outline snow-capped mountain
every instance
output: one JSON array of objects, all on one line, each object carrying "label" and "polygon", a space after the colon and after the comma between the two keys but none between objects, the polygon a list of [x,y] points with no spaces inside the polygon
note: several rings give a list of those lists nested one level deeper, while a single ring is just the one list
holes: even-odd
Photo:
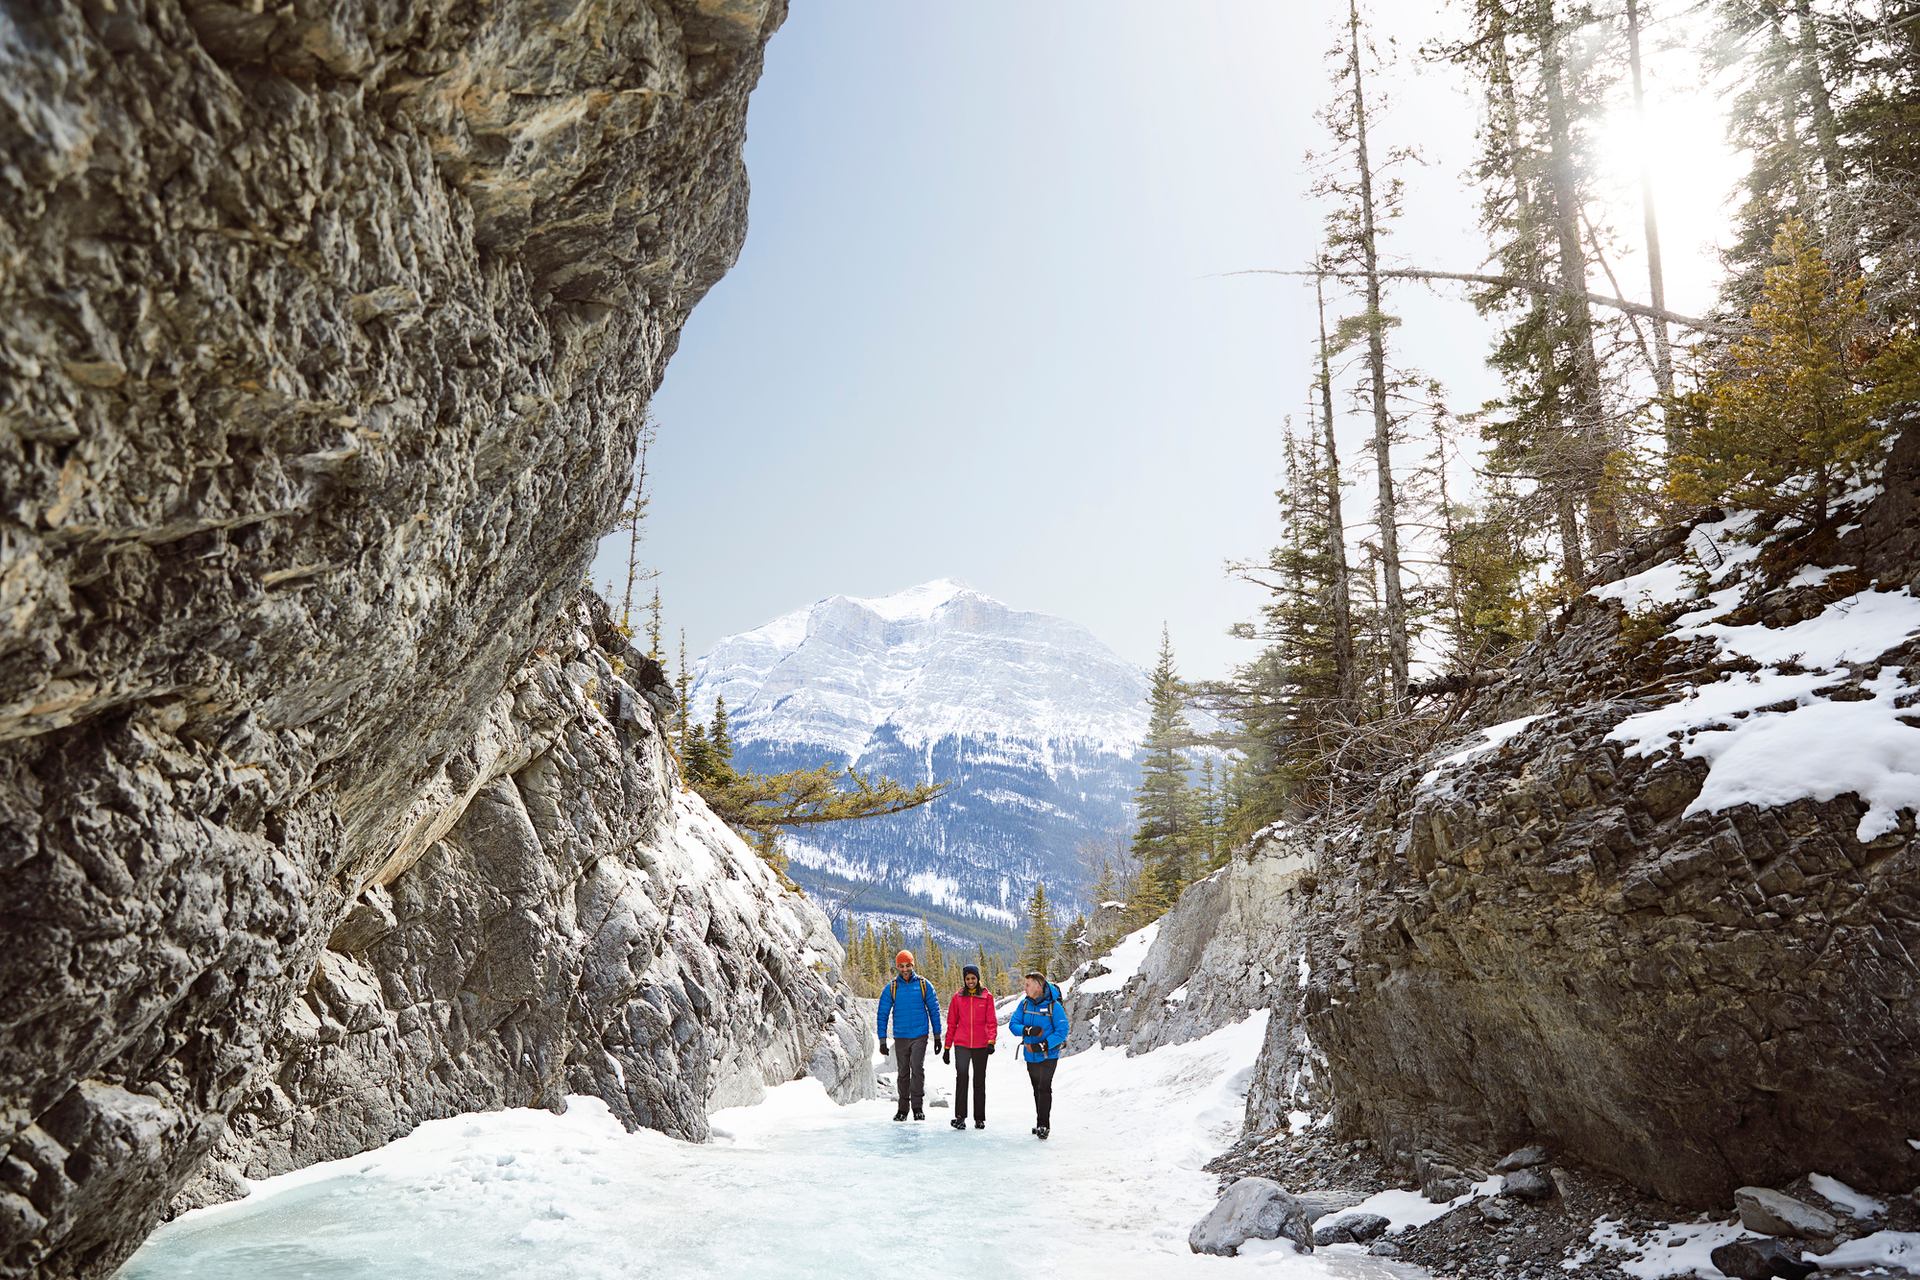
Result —
[{"label": "snow-capped mountain", "polygon": [[1147,716],[1147,677],[1073,622],[1004,605],[956,582],[940,579],[879,599],[833,596],[720,643],[696,665],[691,714],[710,720],[716,698],[725,698],[738,766],[766,772],[835,762],[912,781],[949,780],[954,787],[934,804],[904,815],[814,829],[790,846],[794,874],[832,914],[843,899],[850,914],[932,919],[943,931],[999,939],[1015,926],[1033,882],[1044,879],[1053,899],[1078,900],[1085,875],[1081,847],[1128,828]]}]

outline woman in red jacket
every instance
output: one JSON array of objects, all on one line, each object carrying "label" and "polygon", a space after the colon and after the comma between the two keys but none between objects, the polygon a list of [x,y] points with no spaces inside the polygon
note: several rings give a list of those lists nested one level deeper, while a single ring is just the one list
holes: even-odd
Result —
[{"label": "woman in red jacket", "polygon": [[967,1123],[969,1078],[972,1082],[972,1110],[975,1129],[984,1129],[987,1057],[994,1051],[999,1029],[993,995],[983,987],[977,966],[969,964],[963,968],[963,986],[951,997],[947,1021],[947,1055],[956,1062],[957,1078],[954,1096],[954,1116],[949,1125],[957,1130],[963,1130]]}]

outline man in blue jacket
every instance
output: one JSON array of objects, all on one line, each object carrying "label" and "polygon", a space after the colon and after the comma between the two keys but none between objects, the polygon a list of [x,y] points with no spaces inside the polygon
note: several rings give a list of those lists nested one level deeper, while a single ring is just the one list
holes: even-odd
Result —
[{"label": "man in blue jacket", "polygon": [[915,976],[913,953],[903,949],[896,955],[896,977],[888,983],[878,999],[877,1030],[881,1055],[888,1053],[888,1031],[891,1018],[897,1075],[897,1109],[893,1119],[897,1122],[906,1120],[910,1105],[914,1120],[923,1122],[924,1062],[930,1032],[935,1053],[941,1052],[942,1028],[938,997],[926,979]]},{"label": "man in blue jacket", "polygon": [[1047,1139],[1050,1129],[1053,1078],[1061,1051],[1068,1037],[1069,1024],[1066,1008],[1059,988],[1048,981],[1043,973],[1033,970],[1025,975],[1025,996],[1010,1016],[1008,1029],[1021,1040],[1035,1101],[1036,1124],[1032,1131],[1038,1139]]}]

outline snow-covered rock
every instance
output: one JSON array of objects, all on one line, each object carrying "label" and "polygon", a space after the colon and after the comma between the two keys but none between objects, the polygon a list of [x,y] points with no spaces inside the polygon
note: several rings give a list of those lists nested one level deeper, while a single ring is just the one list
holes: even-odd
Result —
[{"label": "snow-covered rock", "polygon": [[1246,1177],[1232,1183],[1211,1212],[1190,1230],[1189,1246],[1193,1253],[1233,1256],[1250,1240],[1290,1239],[1301,1252],[1312,1253],[1315,1244],[1306,1212],[1298,1200],[1276,1182],[1262,1177]]},{"label": "snow-covered rock", "polygon": [[1838,1228],[1838,1222],[1832,1215],[1778,1191],[1762,1187],[1741,1187],[1734,1192],[1734,1202],[1743,1225],[1750,1230],[1773,1236],[1811,1238],[1832,1237]]},{"label": "snow-covered rock", "polygon": [[955,582],[939,580],[880,598],[831,597],[721,642],[699,662],[690,702],[695,718],[710,719],[716,699],[725,698],[738,764],[767,771],[836,763],[916,781],[950,780],[953,790],[932,806],[894,817],[821,829],[787,845],[796,880],[834,896],[857,884],[859,913],[916,919],[923,913],[962,931],[1011,931],[1034,881],[1045,880],[1054,900],[1069,907],[1085,875],[1078,850],[1090,839],[1128,826],[1146,720],[1147,677],[1078,625],[1050,615],[1015,609]]}]

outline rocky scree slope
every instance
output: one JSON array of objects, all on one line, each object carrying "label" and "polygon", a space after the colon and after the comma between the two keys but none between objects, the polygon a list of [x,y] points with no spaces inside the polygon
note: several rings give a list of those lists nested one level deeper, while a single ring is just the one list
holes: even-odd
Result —
[{"label": "rocky scree slope", "polygon": [[258,1178],[377,1147],[428,1119],[480,1109],[531,1105],[563,1110],[569,1093],[601,1097],[625,1124],[703,1140],[709,1109],[756,1102],[766,1086],[813,1074],[842,1102],[873,1095],[871,1020],[840,979],[843,953],[821,911],[782,886],[776,873],[679,783],[660,727],[672,697],[659,667],[628,646],[598,598],[583,594],[492,707],[474,743],[448,761],[447,776],[460,784],[430,818],[438,837],[411,864],[386,868],[333,931],[304,996],[292,1003],[271,1042],[272,1074],[235,1114],[228,1136],[178,1208],[237,1193],[236,1176]]},{"label": "rocky scree slope", "polygon": [[1352,828],[1321,833],[1323,871],[1310,936],[1320,951],[1306,995],[1307,1031],[1324,1060],[1343,1129],[1404,1157],[1439,1148],[1481,1164],[1534,1140],[1683,1206],[1724,1206],[1742,1184],[1781,1185],[1812,1168],[1867,1189],[1905,1189],[1920,1181],[1920,1004],[1920,897],[1912,784],[1920,762],[1920,430],[1906,429],[1877,485],[1858,495],[1835,528],[1796,534],[1777,528],[1757,547],[1738,536],[1755,522],[1738,514],[1663,534],[1621,569],[1622,580],[1581,597],[1511,667],[1473,721],[1482,730],[1407,769]]},{"label": "rocky scree slope", "polygon": [[492,778],[462,763],[493,703],[570,596],[625,487],[637,424],[689,308],[734,258],[744,229],[743,112],[781,0],[586,0],[563,6],[412,0],[372,7],[138,0],[8,8],[0,25],[0,717],[0,903],[8,945],[0,962],[0,1274],[100,1275],[129,1252],[257,1092],[291,1005],[305,993],[325,944],[369,884],[389,884],[447,833],[440,824]]}]

